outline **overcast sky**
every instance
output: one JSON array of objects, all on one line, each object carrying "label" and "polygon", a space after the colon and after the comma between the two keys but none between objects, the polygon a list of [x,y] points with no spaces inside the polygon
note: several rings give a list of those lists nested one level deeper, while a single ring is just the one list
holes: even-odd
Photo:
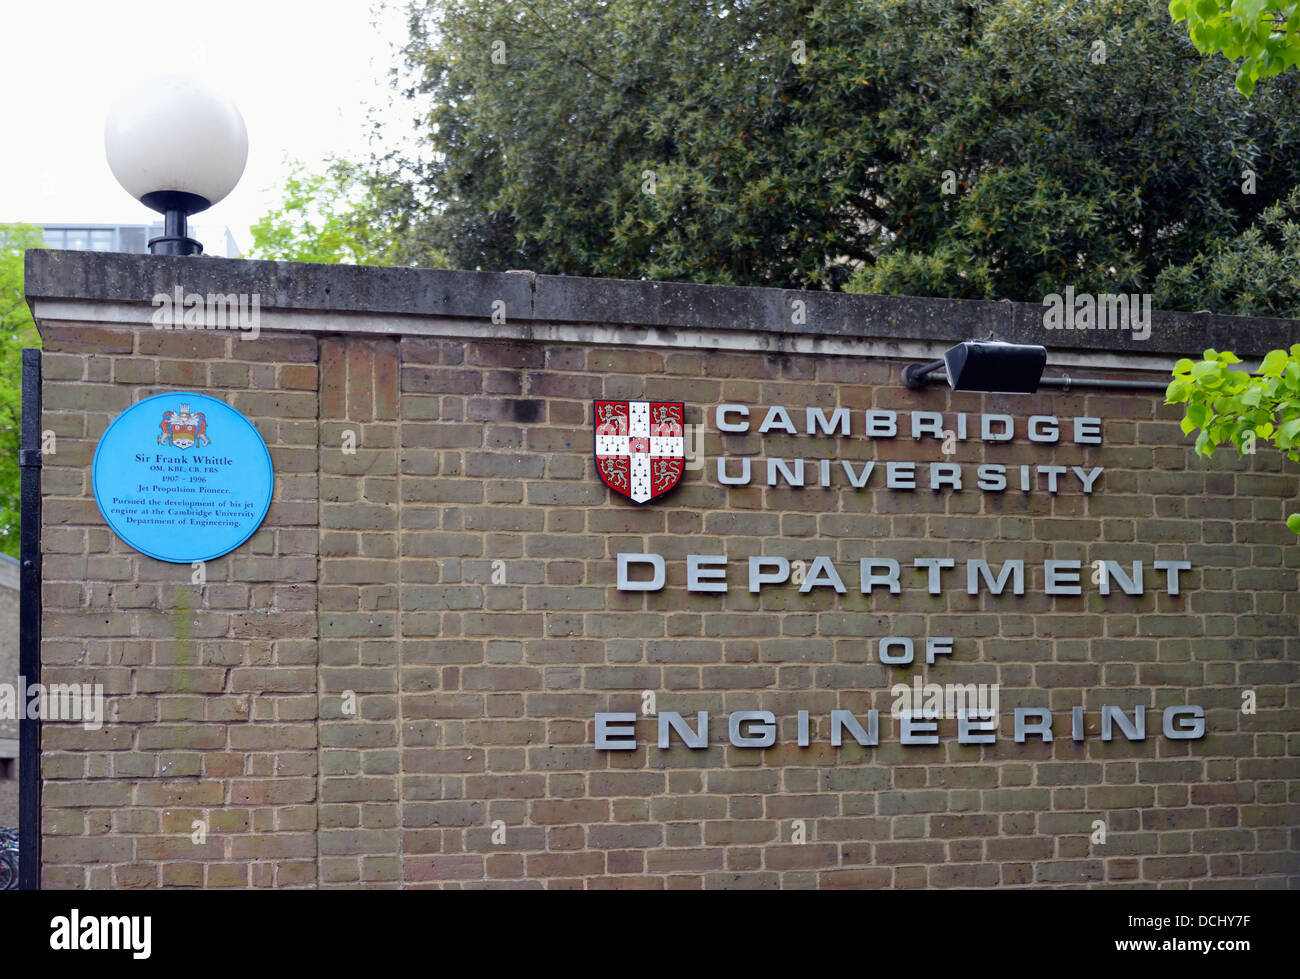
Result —
[{"label": "overcast sky", "polygon": [[329,154],[360,159],[367,155],[367,111],[370,106],[406,117],[408,109],[385,110],[391,94],[387,71],[396,60],[390,49],[406,37],[402,18],[389,12],[377,26],[371,0],[0,0],[5,92],[0,102],[0,222],[148,223],[157,217],[118,186],[104,159],[103,128],[107,108],[121,92],[153,74],[190,73],[237,103],[249,132],[249,158],[243,178],[228,198],[191,220],[198,225],[229,226],[243,252],[252,244],[247,228],[278,202],[285,155],[315,164]]}]

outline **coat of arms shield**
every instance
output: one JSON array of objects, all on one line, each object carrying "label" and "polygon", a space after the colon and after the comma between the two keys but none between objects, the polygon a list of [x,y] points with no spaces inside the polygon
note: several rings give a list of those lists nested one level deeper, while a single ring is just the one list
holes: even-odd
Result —
[{"label": "coat of arms shield", "polygon": [[683,403],[597,400],[594,405],[595,456],[597,473],[609,488],[639,505],[664,496],[679,484],[685,469],[684,440],[684,407]]},{"label": "coat of arms shield", "polygon": [[207,422],[203,412],[191,412],[189,404],[180,404],[177,410],[164,412],[160,426],[159,445],[168,445],[182,449],[188,449],[196,445],[201,447],[209,445],[211,440],[207,433]]}]

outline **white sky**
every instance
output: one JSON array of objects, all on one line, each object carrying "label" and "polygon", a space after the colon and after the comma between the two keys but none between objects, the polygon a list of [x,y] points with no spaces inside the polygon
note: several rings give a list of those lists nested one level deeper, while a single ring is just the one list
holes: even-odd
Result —
[{"label": "white sky", "polygon": [[[159,217],[127,194],[115,181],[104,158],[103,127],[107,108],[121,92],[148,77],[164,73],[190,74],[234,101],[244,116],[249,135],[249,156],[244,176],[228,198],[190,220],[196,227],[228,226],[242,252],[252,244],[247,228],[278,203],[286,155],[315,166],[329,153],[358,160],[368,157],[366,114],[372,105],[399,121],[410,114],[399,99],[394,109],[387,69],[398,61],[391,48],[406,38],[401,13],[373,14],[371,0],[0,0],[0,38],[4,38],[4,95],[0,102],[0,223],[148,223]],[[204,241],[209,251],[220,252],[219,241]]]}]

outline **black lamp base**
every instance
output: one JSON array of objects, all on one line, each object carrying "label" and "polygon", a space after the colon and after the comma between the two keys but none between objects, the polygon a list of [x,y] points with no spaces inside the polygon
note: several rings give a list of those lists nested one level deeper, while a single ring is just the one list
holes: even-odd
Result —
[{"label": "black lamp base", "polygon": [[[174,235],[166,234],[161,236],[153,238],[148,241],[149,253],[157,255],[174,255],[187,256],[202,254],[202,244],[198,241],[183,235]],[[180,220],[180,227],[183,233],[185,229],[185,222],[183,216]],[[167,230],[171,230],[169,220]]]},{"label": "black lamp base", "polygon": [[178,191],[161,191],[143,195],[141,202],[164,215],[164,234],[149,240],[148,245],[151,254],[188,256],[202,254],[202,244],[187,235],[187,216],[206,209],[211,205],[209,201],[197,195]]}]

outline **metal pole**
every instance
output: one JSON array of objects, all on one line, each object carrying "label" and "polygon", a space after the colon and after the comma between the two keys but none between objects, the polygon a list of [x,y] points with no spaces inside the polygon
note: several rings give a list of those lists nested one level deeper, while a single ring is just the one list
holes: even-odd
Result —
[{"label": "metal pole", "polygon": [[902,379],[906,387],[915,389],[924,387],[927,381],[933,376],[942,378],[946,381],[946,375],[933,373],[946,365],[943,360],[937,360],[924,365],[914,364],[906,366],[902,373]]},{"label": "metal pole", "polygon": [[201,254],[203,245],[188,236],[187,217],[183,210],[170,209],[164,212],[164,235],[149,239],[148,246],[151,254],[187,256]]},{"label": "metal pole", "polygon": [[158,191],[143,195],[140,200],[146,206],[164,215],[164,234],[149,240],[148,247],[151,254],[188,256],[202,254],[202,244],[188,236],[187,217],[211,206],[209,201],[196,195],[180,191]]},{"label": "metal pole", "polygon": [[[1083,379],[1066,377],[1056,378],[1041,378],[1038,387],[1060,388],[1068,391],[1075,388],[1094,389],[1161,391],[1167,390],[1169,382],[1161,381],[1117,380],[1087,378]],[[939,361],[931,364],[921,365],[909,365],[903,372],[904,383],[909,387],[922,387],[928,382],[933,381],[946,383],[948,379],[946,373],[936,370],[936,366],[943,366],[943,362]]]},{"label": "metal pole", "polygon": [[[29,686],[41,682],[40,652],[42,603],[41,592],[42,563],[41,544],[41,418],[42,411],[41,354],[39,349],[22,349],[22,415],[19,459],[20,471],[20,561],[19,674]],[[25,703],[19,707],[19,889],[40,890],[41,846],[41,723],[39,719],[26,719]]]},{"label": "metal pole", "polygon": [[1074,388],[1097,389],[1132,390],[1166,391],[1169,385],[1167,381],[1151,381],[1095,379],[1080,379],[1067,377],[1059,378],[1044,378],[1040,380],[1040,387],[1058,387],[1068,390]]}]

